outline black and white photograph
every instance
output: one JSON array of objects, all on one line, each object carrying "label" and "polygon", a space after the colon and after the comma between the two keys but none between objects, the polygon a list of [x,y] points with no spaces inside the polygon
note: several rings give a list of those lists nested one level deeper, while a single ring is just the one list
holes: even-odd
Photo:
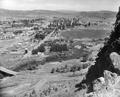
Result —
[{"label": "black and white photograph", "polygon": [[120,97],[120,0],[0,0],[0,97]]}]

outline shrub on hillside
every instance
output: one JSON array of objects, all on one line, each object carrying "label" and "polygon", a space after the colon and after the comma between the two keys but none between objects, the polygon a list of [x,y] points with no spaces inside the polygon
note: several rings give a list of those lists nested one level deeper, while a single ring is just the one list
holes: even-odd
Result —
[{"label": "shrub on hillside", "polygon": [[72,66],[66,65],[61,67],[53,68],[51,71],[51,73],[56,73],[54,72],[60,73],[73,72],[73,73],[77,71],[81,71],[79,70],[84,69],[88,67],[90,65],[86,63],[87,64],[83,64],[79,65],[81,64],[73,65]]},{"label": "shrub on hillside", "polygon": [[56,44],[58,43],[51,45],[50,51],[53,52],[57,52],[68,51],[68,49],[67,44]]},{"label": "shrub on hillside", "polygon": [[32,51],[32,55],[38,54],[38,50],[37,49],[33,49]]},{"label": "shrub on hillside", "polygon": [[35,39],[42,39],[42,41],[45,37],[45,35],[40,33],[38,33],[35,35]]},{"label": "shrub on hillside", "polygon": [[16,36],[17,35],[23,33],[23,31],[21,30],[17,30],[13,32]]},{"label": "shrub on hillside", "polygon": [[33,49],[32,52],[33,55],[38,54],[38,52],[45,52],[45,49],[44,44],[40,46],[36,49]]},{"label": "shrub on hillside", "polygon": [[38,50],[38,52],[45,52],[45,45],[43,44],[37,48]]}]

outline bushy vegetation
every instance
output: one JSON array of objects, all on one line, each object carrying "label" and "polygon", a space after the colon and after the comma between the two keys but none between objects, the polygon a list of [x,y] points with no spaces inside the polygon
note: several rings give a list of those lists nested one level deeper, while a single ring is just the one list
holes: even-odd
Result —
[{"label": "bushy vegetation", "polygon": [[51,73],[61,73],[72,72],[81,71],[79,70],[84,69],[88,67],[90,65],[87,63],[83,64],[79,64],[70,66],[68,65],[63,66],[55,68],[54,67],[51,71]]},{"label": "bushy vegetation", "polygon": [[32,52],[33,56],[35,54],[38,54],[38,52],[45,52],[45,48],[43,43],[42,45],[37,48],[38,49],[33,49]]},{"label": "bushy vegetation", "polygon": [[55,40],[53,41],[49,41],[41,45],[36,49],[34,49],[32,50],[32,54],[37,54],[39,52],[45,52],[46,50],[45,46],[46,47],[48,47],[50,53],[51,52],[59,52],[68,51],[69,50],[68,46],[66,42],[60,42],[57,40],[58,41]]},{"label": "bushy vegetation", "polygon": [[40,63],[34,60],[29,61],[27,62],[28,61],[21,63],[23,64],[19,64],[21,65],[15,69],[16,71],[23,70],[35,70],[39,64]]},{"label": "bushy vegetation", "polygon": [[[48,96],[52,97],[56,97],[55,94],[57,94],[57,95],[61,93],[62,92],[67,93],[65,92],[70,92],[69,88],[72,88],[74,86],[75,82],[75,80],[73,79],[71,80],[65,80],[55,81],[51,83],[51,82],[48,84],[44,85],[43,90],[42,88],[42,92],[41,90],[39,95],[41,96],[39,97],[44,97]],[[60,96],[62,97],[64,95]],[[34,95],[34,97],[35,97],[35,96]]]},{"label": "bushy vegetation", "polygon": [[31,70],[33,70],[37,69],[38,66],[44,64],[45,60],[35,57],[31,58],[27,58],[20,60],[16,60],[15,63],[16,61],[15,65],[17,65],[13,68],[12,69],[12,70],[17,71]]},{"label": "bushy vegetation", "polygon": [[53,52],[57,52],[68,51],[68,49],[67,44],[56,44],[58,43],[51,45],[50,51]]},{"label": "bushy vegetation", "polygon": [[16,36],[17,35],[23,33],[23,31],[21,30],[17,30],[13,32]]},{"label": "bushy vegetation", "polygon": [[[50,47],[50,52],[57,52],[68,51],[68,49],[67,44],[52,44]],[[38,54],[38,52],[45,52],[45,45],[44,44],[40,46],[36,49],[33,49],[32,52],[33,56],[35,54]]]},{"label": "bushy vegetation", "polygon": [[43,40],[45,37],[45,35],[40,33],[36,33],[38,34],[35,34],[35,39],[39,39]]}]

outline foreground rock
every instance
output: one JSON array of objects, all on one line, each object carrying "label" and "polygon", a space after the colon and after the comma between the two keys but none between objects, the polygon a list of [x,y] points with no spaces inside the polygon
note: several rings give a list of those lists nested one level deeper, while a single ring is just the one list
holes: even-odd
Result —
[{"label": "foreground rock", "polygon": [[18,73],[17,72],[10,70],[1,66],[0,67],[0,79],[4,78],[2,77],[10,76],[14,76]]},{"label": "foreground rock", "polygon": [[86,97],[120,97],[120,76],[116,76],[118,75],[115,73],[113,73],[109,71],[104,71],[104,78],[103,76],[104,81],[98,80],[100,79],[95,80],[93,85],[94,91],[86,95]]}]

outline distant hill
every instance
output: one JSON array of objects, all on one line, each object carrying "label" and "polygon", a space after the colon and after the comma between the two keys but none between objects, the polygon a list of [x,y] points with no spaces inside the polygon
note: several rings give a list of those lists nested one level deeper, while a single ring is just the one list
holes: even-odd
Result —
[{"label": "distant hill", "polygon": [[104,19],[109,18],[115,18],[116,14],[116,12],[110,11],[90,11],[88,12],[80,12],[80,15],[84,17],[92,17],[90,18],[94,17],[101,18],[106,18]]},{"label": "distant hill", "polygon": [[115,18],[116,14],[116,12],[108,11],[91,11],[85,12],[71,11],[62,10],[58,11],[43,10],[29,10],[31,11],[27,10],[26,11],[18,10],[12,10],[0,9],[0,19],[2,18],[6,18],[4,17],[9,18],[13,17],[16,18],[29,18],[43,16],[65,16],[69,17],[78,16],[82,17],[97,18]]}]

